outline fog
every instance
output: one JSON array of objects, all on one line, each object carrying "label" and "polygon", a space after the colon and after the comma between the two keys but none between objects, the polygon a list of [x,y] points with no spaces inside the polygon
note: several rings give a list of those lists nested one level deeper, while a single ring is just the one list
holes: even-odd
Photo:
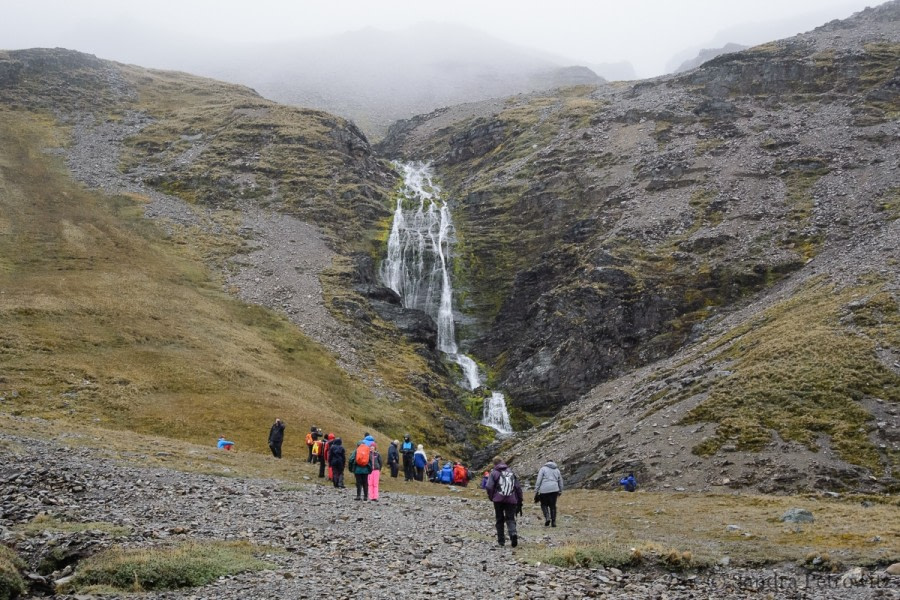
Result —
[{"label": "fog", "polygon": [[152,66],[172,67],[173,56],[188,45],[196,52],[229,44],[245,46],[322,37],[369,27],[390,31],[406,29],[424,21],[463,25],[509,43],[559,57],[571,64],[631,63],[637,78],[666,73],[702,48],[722,46],[727,42],[751,45],[799,33],[836,18],[844,18],[874,2],[862,0],[758,0],[740,3],[721,0],[558,0],[554,2],[525,0],[454,0],[440,3],[433,0],[334,0],[329,2],[288,0],[159,0],[141,3],[112,0],[4,0],[0,8],[0,48],[65,47],[93,53],[100,57]]}]

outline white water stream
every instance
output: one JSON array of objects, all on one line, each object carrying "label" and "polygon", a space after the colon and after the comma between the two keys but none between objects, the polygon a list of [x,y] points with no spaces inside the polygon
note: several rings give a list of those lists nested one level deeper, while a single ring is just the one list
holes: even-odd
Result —
[{"label": "white water stream", "polygon": [[[399,166],[403,169],[405,187],[398,199],[388,243],[387,255],[381,266],[381,277],[384,284],[399,294],[404,307],[422,310],[434,319],[438,328],[438,349],[446,354],[461,367],[465,377],[464,387],[473,391],[482,385],[483,377],[475,361],[459,351],[456,343],[452,301],[453,291],[448,264],[454,235],[453,223],[447,203],[440,198],[440,190],[433,182],[430,166],[420,163],[406,163]],[[501,392],[493,392],[491,398],[485,400],[482,423],[495,429],[501,434],[513,433],[504,397]]]}]

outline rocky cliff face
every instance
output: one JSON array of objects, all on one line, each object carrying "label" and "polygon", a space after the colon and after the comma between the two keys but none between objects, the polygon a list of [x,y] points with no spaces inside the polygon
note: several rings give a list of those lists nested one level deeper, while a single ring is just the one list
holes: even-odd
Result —
[{"label": "rocky cliff face", "polygon": [[[657,389],[627,374],[710,341],[712,327],[745,306],[758,306],[730,325],[736,328],[765,317],[777,291],[829,284],[887,302],[877,321],[885,328],[896,313],[897,220],[900,33],[900,3],[892,2],[798,37],[715,58],[691,73],[625,85],[575,88],[496,103],[457,107],[396,125],[380,150],[388,154],[433,160],[455,196],[463,250],[458,258],[466,310],[477,323],[468,330],[475,354],[490,364],[514,404],[540,414],[553,414],[605,381],[611,382],[557,417],[556,425],[515,449],[534,466],[550,439],[576,480],[598,484],[610,481],[599,474],[621,469],[625,455],[654,455],[640,464],[687,465],[723,451],[773,449],[765,464],[778,471],[777,440],[838,457],[826,469],[852,463],[866,468],[837,478],[858,481],[866,471],[888,476],[896,466],[896,441],[869,437],[874,411],[855,412],[866,397],[897,403],[896,337],[845,330],[833,340],[838,348],[855,335],[867,335],[871,344],[851,350],[880,383],[872,388],[860,378],[838,395],[819,389],[831,385],[809,380],[784,414],[728,416],[746,394],[747,404],[764,413],[781,394],[762,385],[737,353],[720,362],[698,357],[694,373],[676,360]],[[696,424],[651,452],[630,439],[644,419],[668,406],[669,423]],[[783,363],[761,360],[753,366],[791,388],[815,361],[800,354]],[[853,433],[840,414],[823,409],[829,402],[855,413]],[[657,468],[660,482],[685,475],[686,468]],[[722,478],[765,488],[765,475]],[[786,480],[785,486],[822,483],[811,473]],[[800,314],[781,306],[776,312],[788,323]],[[807,406],[823,412],[799,426]],[[730,391],[713,384],[711,373],[734,386]],[[837,305],[825,311],[838,322],[843,310]],[[762,347],[775,343],[774,335],[756,340]],[[885,427],[898,427],[893,416]]]}]

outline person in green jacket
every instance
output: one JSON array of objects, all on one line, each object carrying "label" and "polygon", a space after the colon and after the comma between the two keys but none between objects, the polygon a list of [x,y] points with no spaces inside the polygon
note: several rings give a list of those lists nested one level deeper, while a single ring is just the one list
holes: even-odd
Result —
[{"label": "person in green jacket", "polygon": [[368,501],[368,477],[373,469],[372,458],[370,448],[361,440],[348,460],[350,471],[355,474],[356,490],[356,500],[361,500]]}]

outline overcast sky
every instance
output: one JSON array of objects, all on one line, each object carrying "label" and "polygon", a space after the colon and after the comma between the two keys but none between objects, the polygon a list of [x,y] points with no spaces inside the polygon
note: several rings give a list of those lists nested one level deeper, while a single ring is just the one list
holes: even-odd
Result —
[{"label": "overcast sky", "polygon": [[750,45],[804,31],[835,18],[844,18],[865,7],[881,4],[882,0],[573,0],[247,0],[35,0],[0,0],[0,49],[62,46],[95,54],[102,48],[101,58],[124,59],[110,54],[109,44],[101,44],[97,32],[108,26],[140,26],[199,39],[247,43],[289,40],[344,32],[370,26],[388,30],[408,27],[422,21],[453,22],[476,28],[506,41],[564,56],[584,64],[629,61],[641,78],[662,74],[674,57],[688,49],[719,46],[729,41]]}]

